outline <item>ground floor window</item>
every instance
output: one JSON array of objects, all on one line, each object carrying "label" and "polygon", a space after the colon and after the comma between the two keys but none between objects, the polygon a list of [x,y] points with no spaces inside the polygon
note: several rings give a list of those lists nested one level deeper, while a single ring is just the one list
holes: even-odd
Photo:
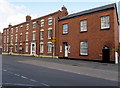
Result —
[{"label": "ground floor window", "polygon": [[28,52],[28,44],[26,44],[25,51],[26,52]]},{"label": "ground floor window", "polygon": [[7,43],[7,51],[8,53],[8,48],[9,48]]},{"label": "ground floor window", "polygon": [[15,52],[17,52],[17,45],[15,45]]},{"label": "ground floor window", "polygon": [[80,55],[88,55],[88,42],[84,41],[86,42],[80,42]]},{"label": "ground floor window", "polygon": [[44,45],[42,44],[40,44],[40,53],[43,53],[44,49]]},{"label": "ground floor window", "polygon": [[48,53],[51,53],[52,51],[52,43],[49,43],[48,46]]}]

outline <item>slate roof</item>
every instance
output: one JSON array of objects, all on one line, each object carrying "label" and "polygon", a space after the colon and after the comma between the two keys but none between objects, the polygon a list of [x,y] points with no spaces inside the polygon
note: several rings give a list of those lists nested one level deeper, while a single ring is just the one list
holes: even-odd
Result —
[{"label": "slate roof", "polygon": [[111,4],[99,7],[88,10],[87,10],[80,12],[72,14],[69,15],[59,19],[59,21],[66,20],[72,18],[74,18],[80,16],[94,13],[99,12],[106,10],[113,9],[117,6],[116,5],[114,2],[113,4]]}]

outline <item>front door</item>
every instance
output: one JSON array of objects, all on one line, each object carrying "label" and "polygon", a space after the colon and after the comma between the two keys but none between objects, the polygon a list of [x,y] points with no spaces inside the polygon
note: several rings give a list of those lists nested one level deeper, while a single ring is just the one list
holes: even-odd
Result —
[{"label": "front door", "polygon": [[103,58],[103,62],[107,63],[110,62],[110,50],[108,46],[104,46],[102,51],[103,55],[102,53]]},{"label": "front door", "polygon": [[66,41],[64,44],[64,57],[68,57],[68,45]]},{"label": "front door", "polygon": [[36,43],[31,43],[31,55],[35,55],[36,53]]}]

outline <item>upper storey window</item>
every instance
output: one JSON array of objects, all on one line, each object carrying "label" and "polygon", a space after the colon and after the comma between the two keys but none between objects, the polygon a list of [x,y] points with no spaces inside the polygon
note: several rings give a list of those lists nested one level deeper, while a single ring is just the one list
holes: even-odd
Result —
[{"label": "upper storey window", "polygon": [[13,28],[11,28],[11,33],[13,33]]},{"label": "upper storey window", "polygon": [[42,19],[41,22],[41,27],[45,26],[44,25],[44,19]]},{"label": "upper storey window", "polygon": [[30,29],[29,28],[29,24],[26,24],[26,30]]},{"label": "upper storey window", "polygon": [[63,24],[63,34],[67,34],[68,32],[68,24]]},{"label": "upper storey window", "polygon": [[48,25],[52,25],[52,17],[51,17],[49,18],[48,19]]},{"label": "upper storey window", "polygon": [[110,27],[110,17],[108,16],[102,16],[101,19],[101,29],[111,28]]},{"label": "upper storey window", "polygon": [[33,28],[36,28],[36,22],[33,22]]},{"label": "upper storey window", "polygon": [[18,32],[18,27],[16,27],[16,32]]},{"label": "upper storey window", "polygon": [[84,20],[80,21],[80,32],[84,32],[87,31],[87,20]]}]

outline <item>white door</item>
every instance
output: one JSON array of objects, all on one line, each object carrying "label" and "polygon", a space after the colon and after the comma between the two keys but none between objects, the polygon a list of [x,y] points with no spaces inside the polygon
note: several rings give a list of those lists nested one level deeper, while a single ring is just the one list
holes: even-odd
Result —
[{"label": "white door", "polygon": [[65,45],[65,57],[68,57],[68,46]]},{"label": "white door", "polygon": [[35,55],[36,53],[36,43],[31,43],[31,55]]}]

